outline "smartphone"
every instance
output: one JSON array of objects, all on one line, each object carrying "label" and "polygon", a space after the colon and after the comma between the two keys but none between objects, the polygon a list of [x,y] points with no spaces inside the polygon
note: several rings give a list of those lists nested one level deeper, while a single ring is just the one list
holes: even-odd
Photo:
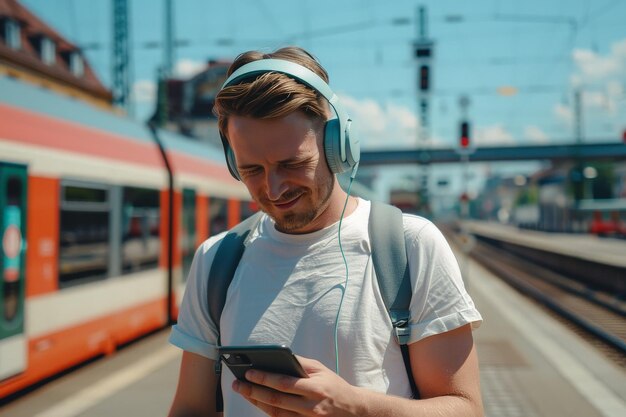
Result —
[{"label": "smartphone", "polygon": [[241,380],[245,380],[245,372],[250,369],[254,369],[297,377],[304,378],[308,376],[289,347],[282,345],[255,345],[253,346],[223,346],[218,348],[218,352],[222,361],[228,366],[237,379]]}]

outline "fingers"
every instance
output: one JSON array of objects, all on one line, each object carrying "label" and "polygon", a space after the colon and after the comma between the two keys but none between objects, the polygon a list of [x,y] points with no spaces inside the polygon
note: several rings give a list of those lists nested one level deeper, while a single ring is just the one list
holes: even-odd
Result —
[{"label": "fingers", "polygon": [[[304,398],[297,395],[279,391],[265,386],[239,381],[233,382],[233,390],[241,394],[244,398],[267,414],[274,417],[284,417],[302,415],[304,411],[306,401]],[[266,380],[274,375],[265,373],[265,377],[260,377]],[[251,379],[246,373],[246,378]]]},{"label": "fingers", "polygon": [[265,372],[254,370],[250,370],[246,372],[246,378],[249,382],[267,387],[279,391],[292,394],[301,395],[305,392],[299,388],[301,378],[293,377],[285,375]]},{"label": "fingers", "polygon": [[296,355],[297,360],[301,365],[307,374],[311,375],[311,374],[319,372],[328,369],[322,363],[317,360],[303,357]]}]

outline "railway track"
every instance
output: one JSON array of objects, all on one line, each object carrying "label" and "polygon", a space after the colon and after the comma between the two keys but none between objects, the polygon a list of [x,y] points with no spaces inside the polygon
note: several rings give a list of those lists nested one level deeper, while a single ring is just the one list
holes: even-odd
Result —
[{"label": "railway track", "polygon": [[[519,291],[528,296],[546,308],[572,329],[588,340],[622,368],[626,368],[626,302],[609,294],[598,291],[592,284],[587,285],[579,280],[574,280],[563,274],[558,269],[541,266],[520,256],[498,247],[497,241],[477,239],[469,255]],[[456,243],[459,237],[455,234],[451,240]],[[594,277],[589,276],[589,282],[594,283]]]}]

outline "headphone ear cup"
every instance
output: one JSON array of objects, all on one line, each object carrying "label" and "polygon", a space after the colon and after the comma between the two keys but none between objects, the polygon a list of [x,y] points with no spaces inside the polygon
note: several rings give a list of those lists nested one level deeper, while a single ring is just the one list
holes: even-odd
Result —
[{"label": "headphone ear cup", "polygon": [[352,120],[349,118],[346,122],[344,136],[345,134],[346,164],[346,170],[351,169],[358,165],[360,158],[360,144],[358,135],[353,131],[352,126]]},{"label": "headphone ear cup", "polygon": [[324,147],[326,160],[331,172],[337,174],[346,171],[345,164],[341,157],[341,149],[340,144],[341,136],[339,120],[335,118],[327,121],[324,130]]},{"label": "headphone ear cup", "polygon": [[231,175],[237,180],[241,181],[240,175],[239,175],[234,154],[227,140],[220,131],[220,137],[223,147],[226,161],[228,169]]},{"label": "headphone ear cup", "polygon": [[234,178],[240,181],[241,181],[241,178],[238,172],[234,153],[229,145],[227,145],[226,152],[226,159],[229,171]]}]

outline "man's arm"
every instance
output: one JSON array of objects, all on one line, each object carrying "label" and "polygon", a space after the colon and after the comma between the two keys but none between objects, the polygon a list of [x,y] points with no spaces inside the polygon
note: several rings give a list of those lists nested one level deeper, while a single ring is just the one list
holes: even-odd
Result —
[{"label": "man's arm", "polygon": [[413,375],[420,394],[419,408],[424,416],[436,415],[449,416],[483,416],[483,408],[480,387],[478,360],[473,340],[471,326],[468,324],[457,329],[440,334],[428,337],[409,346]]},{"label": "man's arm", "polygon": [[168,417],[219,417],[222,413],[216,413],[215,408],[215,396],[217,380],[214,367],[215,361],[190,352],[184,351],[182,359],[177,390]]},{"label": "man's arm", "polygon": [[391,396],[352,386],[317,361],[302,358],[301,362],[310,377],[301,379],[255,371],[246,373],[246,379],[259,385],[235,382],[234,388],[248,400],[270,415],[277,415],[277,409],[286,410],[285,415],[380,416],[406,417],[427,416],[444,416],[481,417],[483,413],[479,382],[478,360],[474,347],[470,324],[460,328],[424,339],[409,346],[413,374],[421,396],[421,400],[413,400]]}]

